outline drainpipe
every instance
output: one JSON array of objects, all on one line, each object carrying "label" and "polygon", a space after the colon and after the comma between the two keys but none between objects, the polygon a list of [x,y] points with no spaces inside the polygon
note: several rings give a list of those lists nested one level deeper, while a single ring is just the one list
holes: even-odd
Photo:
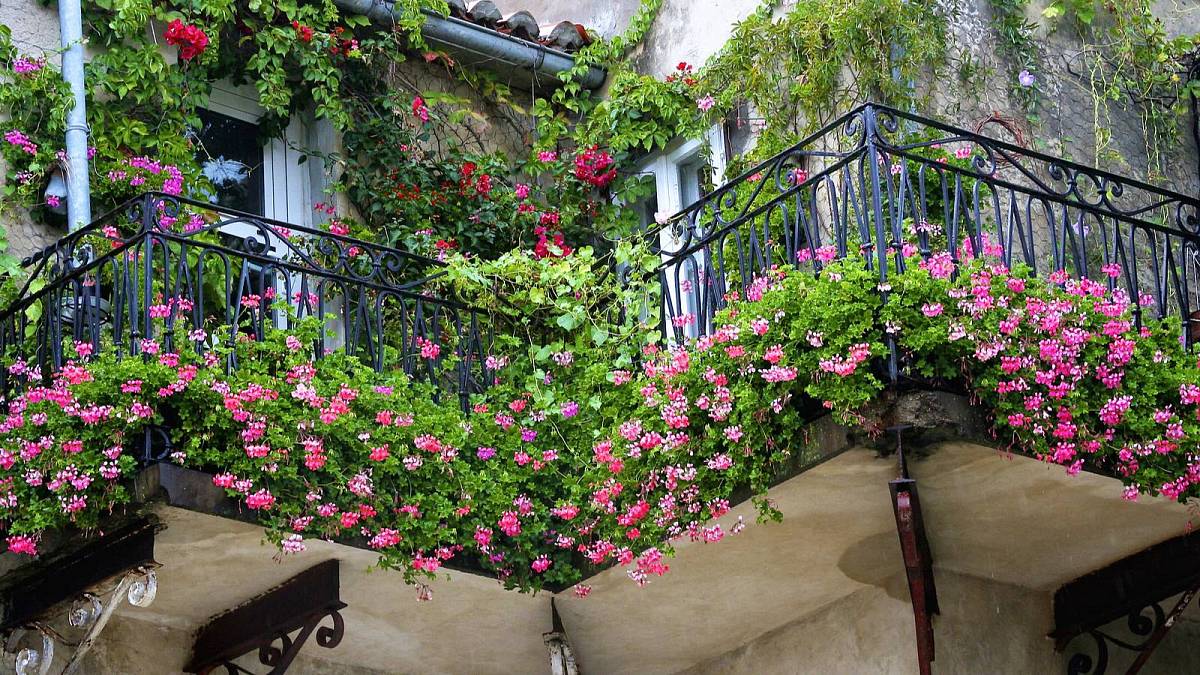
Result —
[{"label": "drainpipe", "polygon": [[[576,62],[572,56],[561,51],[506,35],[454,17],[444,17],[423,9],[426,17],[421,30],[426,40],[447,50],[477,57],[487,57],[479,66],[504,72],[519,69],[531,71],[535,76],[541,75],[551,82],[559,82],[559,74],[573,68]],[[377,23],[395,24],[394,3],[387,0],[334,0],[336,5],[344,11],[364,15]],[[592,67],[580,80],[581,86],[594,91],[604,84],[607,74],[603,69]]]},{"label": "drainpipe", "polygon": [[63,79],[69,85],[74,103],[67,116],[66,140],[67,165],[66,170],[67,190],[68,230],[74,231],[90,223],[91,215],[88,161],[88,127],[86,117],[86,93],[84,73],[84,50],[82,38],[81,0],[58,0],[61,42],[63,48],[61,72]]}]

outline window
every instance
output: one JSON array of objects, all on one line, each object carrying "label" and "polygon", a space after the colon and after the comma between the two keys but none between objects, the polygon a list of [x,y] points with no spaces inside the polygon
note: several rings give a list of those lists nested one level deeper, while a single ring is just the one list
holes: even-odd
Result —
[{"label": "window", "polygon": [[[306,126],[296,118],[291,121],[283,138],[263,142],[259,121],[264,112],[257,102],[257,94],[252,88],[231,86],[226,83],[215,86],[208,107],[199,113],[201,126],[193,132],[198,160],[205,175],[212,184],[212,190],[192,197],[213,204],[219,212],[222,208],[292,224],[312,225],[312,174],[302,163],[303,154],[298,148],[306,145]],[[281,294],[289,285],[286,273],[272,264],[245,258],[238,268],[230,270],[230,307],[242,307],[245,298],[258,297],[261,308],[258,312],[264,321],[281,326],[287,321],[283,313],[268,309],[265,297],[270,290]],[[262,242],[262,230],[253,223],[230,218],[230,222],[219,228],[223,245],[255,255],[275,258],[284,257],[287,248],[281,239],[272,235],[269,242]]]},{"label": "window", "polygon": [[198,159],[204,175],[213,186],[212,193],[202,195],[207,201],[225,208],[265,216],[264,151],[259,141],[259,125],[212,110],[200,110],[201,127],[195,134]]},{"label": "window", "polygon": [[[701,199],[707,187],[721,184],[727,159],[721,127],[713,127],[704,139],[683,141],[672,145],[665,151],[649,157],[639,166],[641,173],[654,176],[654,192],[637,205],[644,226],[649,229],[656,227],[656,214],[673,215]],[[666,319],[676,324],[684,336],[693,337],[698,334],[696,322],[705,319],[699,316],[704,311],[711,311],[702,301],[704,289],[703,273],[705,261],[702,254],[697,253],[688,260],[666,268],[667,286],[670,314]],[[678,244],[667,227],[659,235],[664,250],[677,250]]]},{"label": "window", "polygon": [[[726,162],[723,134],[720,127],[713,127],[704,139],[683,141],[670,145],[666,151],[652,155],[644,160],[639,166],[640,173],[654,176],[655,182],[654,196],[658,207],[655,211],[675,214],[702,197],[706,185],[717,185],[721,183]],[[651,218],[647,224],[654,223],[651,212]]]},{"label": "window", "polygon": [[265,112],[257,103],[257,93],[250,87],[234,87],[225,82],[214,86],[207,109],[200,112],[201,128],[195,131],[198,158],[206,175],[214,185],[214,194],[196,195],[217,205],[297,225],[310,225],[312,221],[313,186],[308,167],[303,166],[303,153],[298,149],[307,145],[308,126],[295,118],[290,122],[282,139],[270,139],[264,145],[258,122]]}]

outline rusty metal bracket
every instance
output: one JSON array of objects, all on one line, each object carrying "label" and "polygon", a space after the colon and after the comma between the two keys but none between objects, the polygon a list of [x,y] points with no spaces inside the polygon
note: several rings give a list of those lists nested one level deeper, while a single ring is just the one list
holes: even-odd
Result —
[{"label": "rusty metal bracket", "polygon": [[[1070,657],[1067,667],[1067,675],[1104,675],[1108,670],[1110,646],[1137,653],[1136,658],[1125,671],[1125,675],[1135,675],[1141,671],[1159,645],[1200,590],[1200,585],[1184,592],[1169,613],[1164,613],[1160,603],[1156,602],[1129,614],[1126,621],[1126,630],[1136,638],[1145,638],[1140,641],[1119,638],[1104,630],[1092,629],[1086,632],[1095,645],[1095,657],[1083,651],[1077,652]],[[1144,615],[1146,610],[1151,610],[1151,616]]]},{"label": "rusty metal bracket", "polygon": [[929,675],[935,652],[932,616],[939,613],[939,608],[932,566],[932,556],[926,534],[915,479],[902,478],[889,482],[897,528],[913,608],[920,675]]},{"label": "rusty metal bracket", "polygon": [[[308,639],[315,634],[317,646],[330,649],[337,647],[344,635],[344,622],[339,612],[347,606],[339,597],[339,569],[337,560],[329,560],[306,570],[239,607],[213,618],[200,632],[194,645],[192,658],[185,668],[185,672],[207,674],[222,666],[229,675],[254,674],[233,661],[256,650],[260,664],[271,668],[265,675],[284,675]],[[327,619],[331,620],[332,626],[320,625]]]}]

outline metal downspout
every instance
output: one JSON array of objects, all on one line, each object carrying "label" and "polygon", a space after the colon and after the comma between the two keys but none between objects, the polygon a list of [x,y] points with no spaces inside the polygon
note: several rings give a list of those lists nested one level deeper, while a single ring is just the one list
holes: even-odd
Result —
[{"label": "metal downspout", "polygon": [[88,156],[88,139],[89,131],[86,115],[86,94],[82,29],[81,0],[58,0],[61,43],[63,48],[61,74],[72,92],[73,105],[67,116],[66,139],[67,165],[66,169],[68,224],[69,231],[75,231],[91,222],[91,213]]}]

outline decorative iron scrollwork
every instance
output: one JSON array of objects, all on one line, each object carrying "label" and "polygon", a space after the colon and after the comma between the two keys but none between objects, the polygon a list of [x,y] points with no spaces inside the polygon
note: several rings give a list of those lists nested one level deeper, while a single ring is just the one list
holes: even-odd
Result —
[{"label": "decorative iron scrollwork", "polygon": [[[664,258],[657,271],[662,289],[659,311],[662,333],[677,341],[710,333],[715,315],[731,297],[746,297],[747,291],[785,265],[821,273],[824,264],[836,259],[858,258],[884,282],[891,273],[903,270],[912,256],[987,256],[1008,267],[1025,266],[1037,277],[1056,272],[1103,281],[1133,300],[1135,320],[1189,315],[1200,308],[1200,273],[1190,261],[1200,249],[1200,200],[1146,183],[884,106],[867,104],[737,177],[647,232],[648,244]],[[1099,273],[1105,269],[1120,271],[1114,278]]]},{"label": "decorative iron scrollwork", "polygon": [[[1068,661],[1067,670],[1068,675],[1102,675],[1106,672],[1110,662],[1110,646],[1131,652],[1140,653],[1153,645],[1152,637],[1166,620],[1166,614],[1159,603],[1154,603],[1138,611],[1129,614],[1125,621],[1127,631],[1134,639],[1116,638],[1112,633],[1098,628],[1090,630],[1086,634],[1094,643],[1095,657],[1085,651],[1080,651],[1073,654]],[[1150,615],[1145,615],[1148,610]]]},{"label": "decorative iron scrollwork", "polygon": [[[147,607],[155,599],[157,588],[156,574],[153,568],[140,567],[123,575],[114,587],[102,593],[87,592],[77,597],[66,612],[66,621],[70,629],[56,630],[53,625],[61,615],[34,622],[9,634],[4,645],[5,650],[14,654],[14,669],[17,675],[47,675],[55,656],[56,644],[74,649],[62,671],[63,675],[70,675],[79,671],[84,657],[95,643],[117,607],[126,600],[134,607]],[[72,631],[83,631],[82,637],[75,639],[68,637]]]},{"label": "decorative iron scrollwork", "polygon": [[[256,648],[259,663],[270,668],[264,675],[284,675],[308,639],[315,633],[315,643],[322,648],[333,649],[339,645],[344,635],[344,621],[337,608],[311,614],[299,629],[268,636],[265,641]],[[228,660],[220,664],[228,675],[256,675],[253,671]],[[331,620],[332,625],[328,626],[321,625],[326,618]]]}]

